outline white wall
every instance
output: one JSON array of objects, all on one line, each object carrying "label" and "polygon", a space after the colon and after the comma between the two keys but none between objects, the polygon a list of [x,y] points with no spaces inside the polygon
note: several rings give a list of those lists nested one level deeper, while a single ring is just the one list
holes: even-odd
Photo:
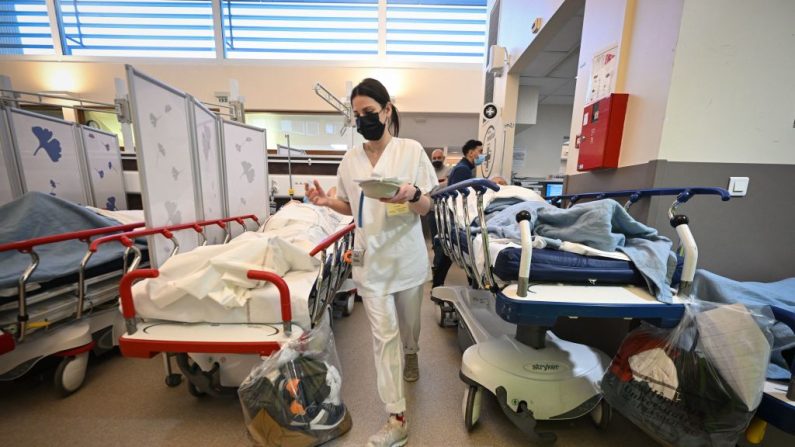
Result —
[{"label": "white wall", "polygon": [[[537,35],[532,33],[531,28],[535,18],[542,18],[544,25],[558,10],[565,0],[501,0],[497,45],[505,47],[508,53],[511,65],[501,77],[495,79],[494,86],[494,97],[493,101],[501,110],[502,124],[509,124],[516,123],[520,82],[519,77],[520,68],[516,64],[517,60],[524,54]],[[509,127],[505,129],[504,136],[498,132],[498,148],[504,148],[505,154],[498,154],[503,163],[494,167],[491,175],[500,175],[507,178],[510,174],[511,170],[515,133],[513,128]],[[517,66],[510,73],[511,66]],[[494,6],[492,1],[489,6]]]},{"label": "white wall", "polygon": [[[574,105],[572,114],[571,135],[572,142],[581,131],[582,115],[594,55],[615,45],[619,46],[619,69],[615,91],[629,93],[630,97],[624,128],[619,167],[641,164],[658,158],[662,130],[665,119],[674,56],[678,39],[683,0],[650,1],[640,0],[602,0],[586,2]],[[567,174],[577,174],[578,149],[572,145],[567,167]]]},{"label": "white wall", "polygon": [[[299,111],[332,111],[331,107],[316,96],[312,89],[316,82],[320,82],[334,93],[343,97],[346,81],[352,81],[354,85],[367,76],[381,80],[393,96],[400,111],[430,113],[478,113],[482,100],[482,70],[480,65],[446,65],[435,68],[383,68],[349,67],[333,63],[325,65],[297,65],[222,62],[190,62],[136,63],[133,58],[130,62],[139,70],[202,100],[215,102],[214,91],[229,91],[229,78],[237,79],[248,110]],[[69,91],[79,96],[100,101],[112,101],[114,94],[113,77],[124,78],[124,65],[116,62],[47,62],[6,60],[0,66],[0,73],[10,76],[14,89],[28,91]]]},{"label": "white wall", "polygon": [[426,148],[432,147],[437,148],[446,146],[452,150],[459,149],[468,139],[476,139],[478,135],[478,114],[456,115],[439,115],[417,114],[401,114],[400,129],[400,136],[418,141]]},{"label": "white wall", "polygon": [[666,123],[659,157],[670,161],[795,164],[795,130],[792,123],[795,118],[795,35],[793,21],[795,17],[795,3],[791,0],[769,0],[753,2],[738,0],[702,0],[686,2],[681,27],[680,44],[677,48]]},{"label": "white wall", "polygon": [[501,0],[500,21],[498,37],[498,44],[506,48],[513,62],[524,53],[537,34],[532,33],[531,28],[535,18],[542,18],[544,25],[565,1],[563,0]]},{"label": "white wall", "polygon": [[514,143],[514,153],[521,151],[525,153],[524,165],[521,167],[514,165],[513,169],[518,175],[526,177],[545,177],[558,174],[561,161],[561,148],[564,136],[568,137],[571,121],[572,107],[559,105],[542,105],[538,107],[537,123],[529,128],[517,128]]}]

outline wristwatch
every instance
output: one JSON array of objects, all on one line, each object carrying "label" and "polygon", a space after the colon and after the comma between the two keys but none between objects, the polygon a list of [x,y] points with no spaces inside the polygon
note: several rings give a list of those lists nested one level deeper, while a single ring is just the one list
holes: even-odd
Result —
[{"label": "wristwatch", "polygon": [[416,186],[417,185],[412,185],[414,186],[416,190],[414,195],[410,200],[409,198],[408,202],[413,203],[415,203],[419,201],[422,195],[421,189]]}]

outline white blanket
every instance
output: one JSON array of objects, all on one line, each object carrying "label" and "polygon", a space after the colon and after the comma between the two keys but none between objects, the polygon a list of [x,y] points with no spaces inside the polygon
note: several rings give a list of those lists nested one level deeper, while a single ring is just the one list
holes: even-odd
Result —
[{"label": "white blanket", "polygon": [[246,232],[224,245],[213,245],[197,248],[169,259],[160,268],[160,277],[141,281],[132,288],[137,313],[142,317],[175,321],[231,323],[256,322],[262,323],[280,321],[279,293],[272,284],[249,280],[246,273],[250,270],[271,271],[284,278],[290,290],[294,322],[308,322],[307,301],[318,272],[320,261],[308,255],[311,249],[346,223],[345,216],[308,204],[290,203],[267,221],[262,232]]}]

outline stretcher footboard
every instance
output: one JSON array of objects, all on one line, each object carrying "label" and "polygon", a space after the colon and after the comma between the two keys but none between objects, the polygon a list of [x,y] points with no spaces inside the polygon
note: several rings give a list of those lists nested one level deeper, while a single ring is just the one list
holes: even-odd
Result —
[{"label": "stretcher footboard", "polygon": [[120,349],[125,356],[148,358],[163,352],[203,353],[245,354],[268,355],[277,350],[286,342],[302,334],[304,330],[293,331],[289,286],[276,273],[252,270],[247,273],[249,278],[273,283],[280,292],[282,324],[228,324],[206,323],[185,323],[157,320],[142,322],[137,321],[132,293],[132,285],[137,280],[147,278],[156,278],[160,273],[154,269],[141,269],[126,274],[120,282],[121,307],[128,333],[121,336],[119,342]]}]

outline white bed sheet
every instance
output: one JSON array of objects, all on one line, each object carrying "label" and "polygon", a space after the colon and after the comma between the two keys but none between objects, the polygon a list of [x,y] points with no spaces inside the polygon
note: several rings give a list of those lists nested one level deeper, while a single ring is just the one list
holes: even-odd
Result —
[{"label": "white bed sheet", "polygon": [[[281,309],[278,291],[272,284],[251,282],[243,277],[249,268],[276,271],[286,281],[290,290],[293,321],[303,325],[309,323],[308,299],[317,276],[319,261],[308,256],[308,252],[325,238],[347,225],[350,219],[333,211],[308,204],[293,202],[286,205],[266,222],[261,233],[245,232],[226,245],[200,247],[166,262],[161,268],[161,278],[142,281],[133,287],[133,296],[137,314],[142,318],[186,322],[237,323],[272,323],[281,321]],[[199,297],[198,290],[214,290],[213,294]],[[277,248],[278,258],[269,257],[267,252]],[[182,272],[193,272],[193,280],[189,280]],[[224,282],[227,287],[222,291],[218,281]],[[216,281],[208,287],[202,282]],[[220,264],[224,269],[220,273],[217,268]],[[229,290],[238,291],[231,297]]]},{"label": "white bed sheet", "polygon": [[[242,307],[228,308],[223,306],[211,299],[197,300],[191,297],[184,297],[162,308],[153,303],[146,294],[135,294],[134,299],[137,316],[141,318],[185,322],[238,323],[273,323],[281,321],[281,308],[279,292],[273,284],[267,284],[263,287],[253,290],[251,296]],[[309,322],[308,299],[313,285],[317,277],[317,272],[296,271],[287,273],[284,278],[288,285],[290,291],[292,315],[293,321],[304,327],[308,327]]]}]

